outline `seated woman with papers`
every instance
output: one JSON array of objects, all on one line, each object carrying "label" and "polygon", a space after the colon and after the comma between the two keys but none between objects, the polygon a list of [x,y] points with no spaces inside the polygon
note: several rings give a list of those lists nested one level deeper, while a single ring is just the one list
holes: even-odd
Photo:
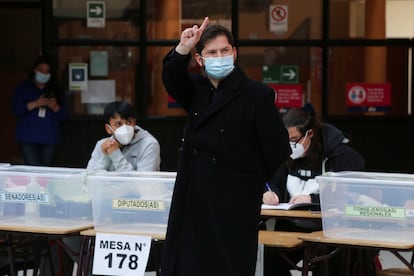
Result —
[{"label": "seated woman with papers", "polygon": [[314,113],[313,108],[309,110],[297,108],[287,110],[283,117],[283,121],[288,131],[292,153],[289,159],[275,173],[271,181],[266,184],[266,190],[263,195],[263,204],[268,205],[277,205],[281,203],[287,203],[290,205],[281,205],[287,209],[292,205],[308,203],[319,203],[319,185],[315,182],[315,177],[323,174],[328,171],[338,172],[339,171],[360,171],[364,170],[365,164],[363,157],[349,145],[350,140],[337,128],[328,124],[322,124],[318,119]]},{"label": "seated woman with papers", "polygon": [[[308,208],[314,211],[319,203],[319,185],[315,182],[315,177],[329,171],[359,171],[364,170],[365,163],[363,157],[349,145],[350,140],[337,128],[328,124],[322,124],[317,118],[311,105],[307,105],[303,109],[297,108],[290,109],[283,115],[283,121],[288,131],[292,153],[289,159],[276,171],[271,180],[267,185],[266,190],[263,195],[263,208],[270,208],[269,205],[277,206],[283,204],[281,207],[288,209],[294,207],[298,203],[302,210]],[[309,232],[321,230],[321,223],[305,220],[277,219],[274,230],[283,231]],[[274,266],[274,270],[270,269],[266,269],[266,256],[265,259],[265,275],[290,275],[288,264]],[[275,259],[281,259],[283,261],[280,257],[271,259],[272,267]],[[301,258],[302,251],[297,256],[299,261]]]}]

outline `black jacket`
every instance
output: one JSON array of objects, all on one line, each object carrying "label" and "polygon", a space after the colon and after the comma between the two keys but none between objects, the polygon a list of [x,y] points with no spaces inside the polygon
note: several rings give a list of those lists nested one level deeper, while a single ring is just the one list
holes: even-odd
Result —
[{"label": "black jacket", "polygon": [[290,154],[288,135],[274,102],[274,92],[269,87],[246,78],[245,74],[237,68],[219,84],[218,91],[222,95],[214,103],[210,103],[211,94],[215,89],[205,76],[198,74],[188,74],[188,65],[191,56],[183,56],[171,51],[165,58],[163,64],[163,82],[169,94],[184,107],[188,114],[179,154],[177,173],[169,219],[165,248],[163,253],[162,275],[209,275],[222,275],[233,276],[253,275],[256,261],[257,245],[262,193],[265,182]]},{"label": "black jacket", "polygon": [[[363,157],[349,145],[349,139],[338,129],[332,125],[328,124],[322,124],[323,146],[323,160],[317,168],[312,170],[307,158],[301,158],[297,159],[292,162],[287,162],[277,170],[269,184],[272,190],[278,195],[281,202],[287,202],[290,200],[290,196],[287,190],[287,179],[288,175],[297,177],[306,182],[310,179],[313,179],[324,172],[333,171],[331,172],[346,171],[361,171],[365,169],[365,163]],[[311,194],[312,202],[319,203],[319,193]],[[302,171],[307,171],[307,175],[303,175]]]}]

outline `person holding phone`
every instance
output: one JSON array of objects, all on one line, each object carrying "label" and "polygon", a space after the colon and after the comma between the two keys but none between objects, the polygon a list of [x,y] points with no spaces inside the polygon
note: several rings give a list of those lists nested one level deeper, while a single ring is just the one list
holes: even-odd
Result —
[{"label": "person holding phone", "polygon": [[69,114],[65,103],[63,91],[59,85],[52,70],[50,61],[45,56],[40,56],[35,60],[27,78],[15,87],[12,98],[12,110],[17,119],[16,130],[16,139],[19,144],[25,165],[52,166],[54,161],[57,147],[60,142],[60,129],[62,122],[68,118]]}]

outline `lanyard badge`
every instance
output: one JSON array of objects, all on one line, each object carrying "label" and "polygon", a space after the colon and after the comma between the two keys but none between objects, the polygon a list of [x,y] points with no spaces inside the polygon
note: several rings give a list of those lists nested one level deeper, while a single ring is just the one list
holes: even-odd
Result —
[{"label": "lanyard badge", "polygon": [[38,113],[38,117],[43,118],[45,118],[46,114],[46,108],[44,107],[40,107]]}]

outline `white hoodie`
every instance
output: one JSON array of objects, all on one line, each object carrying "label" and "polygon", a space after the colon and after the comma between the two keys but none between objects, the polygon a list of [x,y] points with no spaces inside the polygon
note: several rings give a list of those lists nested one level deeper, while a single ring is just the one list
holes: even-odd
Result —
[{"label": "white hoodie", "polygon": [[102,143],[109,138],[104,138],[98,141],[92,153],[91,158],[88,162],[87,169],[92,170],[123,171],[160,171],[160,146],[157,140],[147,131],[135,125],[135,134],[130,144],[124,146],[120,149],[114,151],[108,155],[103,153],[101,147]]}]

